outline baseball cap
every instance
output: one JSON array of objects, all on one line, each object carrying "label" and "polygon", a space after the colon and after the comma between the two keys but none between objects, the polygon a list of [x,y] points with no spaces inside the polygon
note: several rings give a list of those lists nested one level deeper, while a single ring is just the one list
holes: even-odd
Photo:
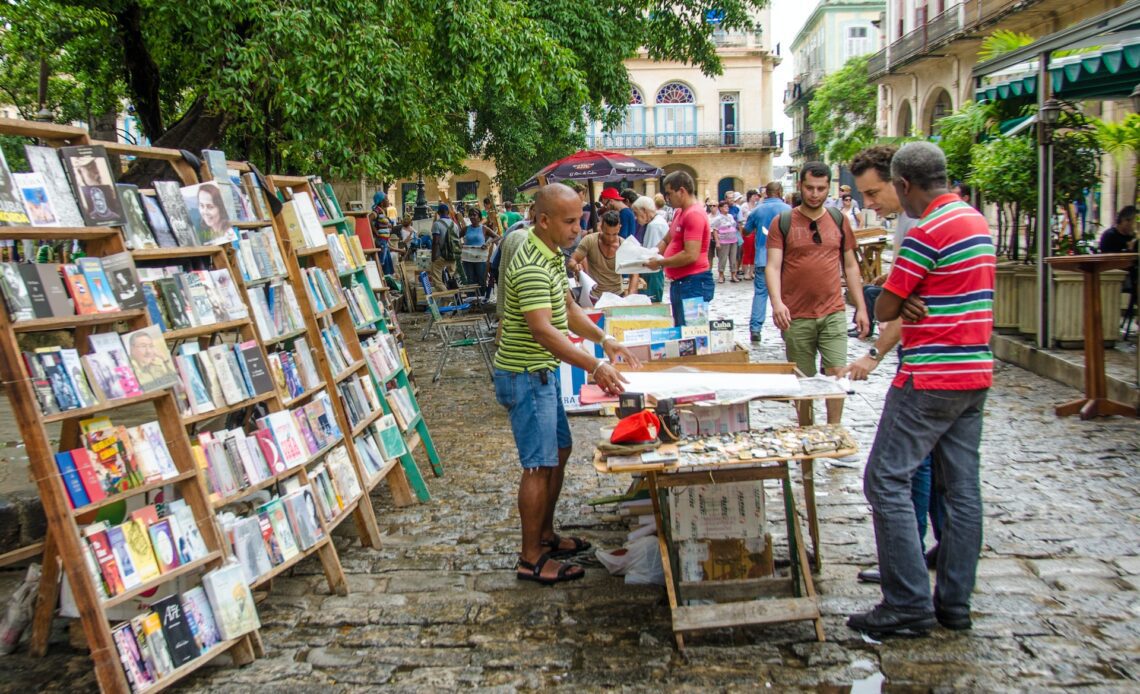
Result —
[{"label": "baseball cap", "polygon": [[600,198],[604,200],[615,200],[622,201],[623,199],[620,194],[619,191],[613,188],[606,188],[601,192]]},{"label": "baseball cap", "polygon": [[437,212],[440,213],[449,212],[449,208],[447,204],[440,203],[437,208]]}]

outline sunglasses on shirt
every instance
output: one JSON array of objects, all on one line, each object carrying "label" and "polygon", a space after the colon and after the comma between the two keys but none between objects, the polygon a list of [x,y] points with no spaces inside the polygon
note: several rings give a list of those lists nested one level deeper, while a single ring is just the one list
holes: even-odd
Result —
[{"label": "sunglasses on shirt", "polygon": [[809,227],[812,233],[812,238],[813,242],[817,245],[822,245],[822,240],[817,222],[813,220],[810,222]]}]

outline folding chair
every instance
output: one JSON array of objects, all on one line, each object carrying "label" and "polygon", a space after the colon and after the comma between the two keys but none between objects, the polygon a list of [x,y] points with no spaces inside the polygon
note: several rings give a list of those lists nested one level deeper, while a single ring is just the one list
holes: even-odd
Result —
[{"label": "folding chair", "polygon": [[[432,380],[438,383],[449,352],[452,348],[469,347],[478,347],[488,373],[488,378],[492,376],[492,364],[486,345],[495,339],[484,332],[485,318],[477,315],[444,315],[445,309],[453,309],[455,306],[439,307],[429,281],[424,273],[421,278],[429,311],[431,315],[431,325],[438,329],[441,339],[442,352]],[[428,337],[431,330],[429,325],[429,330],[424,333],[424,340]]]},{"label": "folding chair", "polygon": [[[434,291],[428,272],[422,270],[419,274],[420,289],[427,305],[426,310],[429,314],[429,321],[420,340],[427,340],[440,316],[458,316],[466,313],[472,307],[469,302],[458,300],[462,293],[461,289],[454,290]],[[452,304],[442,306],[437,302],[441,298],[449,298],[457,302]]]}]

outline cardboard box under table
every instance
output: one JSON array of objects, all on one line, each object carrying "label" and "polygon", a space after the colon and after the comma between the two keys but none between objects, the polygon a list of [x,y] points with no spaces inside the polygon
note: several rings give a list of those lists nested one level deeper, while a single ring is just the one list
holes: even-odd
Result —
[{"label": "cardboard box under table", "polygon": [[[851,449],[776,458],[741,460],[724,459],[712,464],[680,465],[676,462],[623,466],[620,471],[641,475],[649,493],[656,525],[674,634],[679,650],[684,648],[684,633],[728,627],[811,620],[817,640],[824,641],[820,609],[798,521],[790,474],[790,460],[851,454]],[[772,545],[763,514],[763,480],[779,480],[784,503],[789,553],[789,577],[772,576]],[[599,473],[616,474],[601,451],[595,453],[594,466]],[[683,605],[689,600],[716,601],[710,604]],[[743,537],[709,539],[720,535],[739,535]]]},{"label": "cardboard box under table", "polygon": [[[694,362],[692,357],[673,362],[666,360],[644,364],[639,373],[681,371],[691,374],[707,374],[707,382],[723,374],[733,375],[742,382],[750,375],[792,376],[798,378],[802,390],[797,394],[780,394],[776,391],[747,398],[735,398],[731,404],[717,404],[707,401],[700,401],[678,404],[681,414],[682,432],[686,435],[726,434],[751,428],[746,400],[764,400],[796,402],[806,400],[845,398],[845,393],[836,385],[831,386],[819,379],[806,379],[791,362],[734,363]],[[814,488],[814,457],[843,457],[852,453],[832,453],[799,459],[804,502],[812,548],[814,570],[819,571],[822,566],[819,523]],[[637,373],[620,364],[618,369],[627,373],[627,378],[638,379]],[[635,384],[626,388],[630,392],[638,392]],[[718,356],[730,358],[733,353],[726,353]]]}]

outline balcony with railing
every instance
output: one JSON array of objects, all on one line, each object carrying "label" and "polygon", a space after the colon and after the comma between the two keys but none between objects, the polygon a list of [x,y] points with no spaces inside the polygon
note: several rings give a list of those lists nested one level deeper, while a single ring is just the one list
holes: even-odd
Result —
[{"label": "balcony with railing", "polygon": [[759,50],[764,50],[768,48],[765,44],[762,31],[758,29],[752,32],[713,30],[712,41],[717,48],[741,48]]},{"label": "balcony with railing", "polygon": [[712,149],[716,148],[778,150],[783,149],[784,143],[783,134],[774,130],[748,131],[722,130],[707,132],[676,132],[651,134],[643,133],[627,133],[587,135],[587,146],[592,149],[612,149],[616,150],[645,149],[672,149],[701,148]]},{"label": "balcony with railing", "polygon": [[802,156],[806,154],[818,152],[818,148],[816,144],[816,133],[811,130],[807,130],[791,140],[789,144],[788,151],[792,156]]},{"label": "balcony with railing", "polygon": [[1015,11],[1020,4],[1009,0],[964,0],[948,7],[944,12],[929,18],[925,16],[926,7],[918,7],[915,28],[892,43],[886,48],[871,56],[868,63],[869,77],[873,80],[892,70],[920,57],[931,50],[950,41],[977,26],[989,23],[1006,13]]}]

